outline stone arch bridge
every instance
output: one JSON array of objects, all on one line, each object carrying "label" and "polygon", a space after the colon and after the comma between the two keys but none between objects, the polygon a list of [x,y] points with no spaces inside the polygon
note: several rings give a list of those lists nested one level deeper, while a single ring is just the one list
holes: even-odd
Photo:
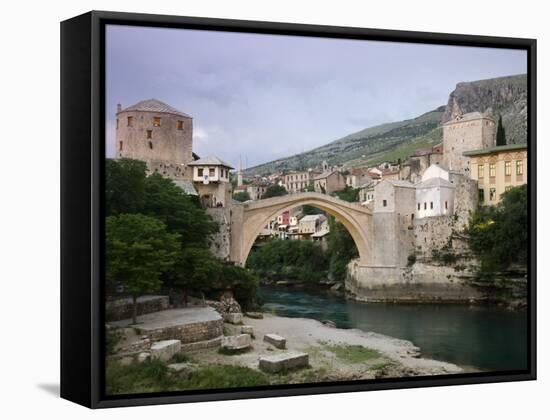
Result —
[{"label": "stone arch bridge", "polygon": [[372,211],[357,203],[351,203],[325,194],[306,192],[259,200],[250,203],[236,204],[232,205],[231,232],[230,259],[244,267],[250,251],[258,235],[266,224],[278,215],[297,206],[308,205],[318,208],[335,217],[345,226],[350,233],[357,247],[361,265],[367,265],[371,260],[373,239],[372,228]]}]

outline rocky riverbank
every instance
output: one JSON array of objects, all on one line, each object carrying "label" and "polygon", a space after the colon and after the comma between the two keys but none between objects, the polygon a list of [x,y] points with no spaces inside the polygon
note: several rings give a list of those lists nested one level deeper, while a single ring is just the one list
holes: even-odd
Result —
[{"label": "rocky riverbank", "polygon": [[[421,358],[419,349],[410,342],[370,332],[365,332],[355,329],[340,329],[329,326],[315,320],[302,318],[287,318],[265,313],[263,319],[255,319],[244,316],[243,323],[252,327],[255,338],[249,351],[232,355],[222,354],[214,350],[189,355],[200,363],[213,364],[231,364],[258,370],[259,358],[287,352],[303,352],[308,354],[310,368],[285,375],[283,383],[314,382],[432,375],[456,373],[463,372],[462,368],[450,363]],[[265,335],[273,333],[286,338],[286,349],[278,349],[262,340]],[[240,330],[239,326],[225,324],[225,335],[237,334]]]}]

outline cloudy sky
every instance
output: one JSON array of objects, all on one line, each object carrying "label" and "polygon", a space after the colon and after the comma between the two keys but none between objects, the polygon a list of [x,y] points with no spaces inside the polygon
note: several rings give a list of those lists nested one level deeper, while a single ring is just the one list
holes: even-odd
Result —
[{"label": "cloudy sky", "polygon": [[240,159],[249,167],[278,158],[308,150],[369,126],[415,117],[446,103],[449,94],[459,82],[526,73],[526,53],[522,51],[382,42],[216,32],[192,30],[117,26],[108,26],[106,39],[107,117],[107,154],[112,157],[114,148],[116,105],[129,106],[143,99],[156,98],[194,117],[194,151],[201,156],[215,155],[237,167]]}]

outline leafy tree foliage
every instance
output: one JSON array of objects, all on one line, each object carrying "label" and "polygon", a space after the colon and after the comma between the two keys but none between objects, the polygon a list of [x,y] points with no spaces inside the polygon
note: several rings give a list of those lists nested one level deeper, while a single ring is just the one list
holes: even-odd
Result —
[{"label": "leafy tree foliage", "polygon": [[338,191],[335,192],[335,195],[339,198],[345,201],[351,202],[355,202],[359,200],[359,189],[346,186],[346,188],[342,190]]},{"label": "leafy tree foliage", "polygon": [[146,166],[145,162],[131,159],[122,159],[116,160],[110,159],[106,159],[105,166],[106,175],[105,188],[105,206],[107,215],[115,215],[123,213],[139,213],[143,206],[145,197],[145,190]]},{"label": "leafy tree foliage", "polygon": [[250,193],[249,195],[248,191],[239,191],[233,195],[233,199],[240,202],[244,202],[250,200],[251,200]]},{"label": "leafy tree foliage", "polygon": [[326,256],[319,245],[310,241],[288,240],[283,240],[274,238],[269,241],[251,253],[247,262],[247,266],[263,277],[273,279],[281,278],[292,279],[302,282],[316,282],[326,276],[328,267],[328,261]]},{"label": "leafy tree foliage", "polygon": [[496,141],[496,145],[498,146],[505,145],[507,144],[505,131],[502,120],[502,116],[499,116],[498,124],[497,126]]},{"label": "leafy tree foliage", "polygon": [[335,280],[343,281],[345,278],[347,270],[347,264],[353,259],[358,257],[358,252],[354,240],[343,224],[337,221],[334,217],[330,216],[329,221],[330,233],[328,239],[329,269],[332,276]]},{"label": "leafy tree foliage", "polygon": [[286,195],[287,193],[286,189],[283,186],[279,185],[270,185],[266,190],[266,191],[263,196],[263,198],[267,198]]},{"label": "leafy tree foliage", "polygon": [[527,262],[528,224],[528,204],[527,185],[513,188],[502,194],[499,205],[482,207],[473,214],[466,232],[468,235],[470,248],[478,255],[481,261],[481,272],[488,272],[505,270],[516,264],[526,266]]},{"label": "leafy tree foliage", "polygon": [[171,270],[176,260],[176,255],[179,248],[179,234],[168,232],[164,223],[157,219],[139,214],[121,214],[117,216],[109,216],[106,220],[106,279],[108,283],[121,283],[125,291],[131,295],[133,300],[133,323],[136,324],[137,310],[137,297],[144,294],[156,292],[162,285],[161,274]]}]

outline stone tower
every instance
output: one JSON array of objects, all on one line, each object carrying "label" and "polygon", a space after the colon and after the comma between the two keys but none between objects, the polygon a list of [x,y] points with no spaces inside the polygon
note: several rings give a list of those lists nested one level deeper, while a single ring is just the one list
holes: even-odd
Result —
[{"label": "stone tower", "polygon": [[462,154],[467,151],[483,149],[495,146],[496,142],[496,124],[493,119],[479,112],[473,112],[458,116],[442,125],[443,131],[443,163],[449,170],[458,171],[469,176],[469,158]]},{"label": "stone tower", "polygon": [[150,172],[157,172],[169,178],[176,179],[191,178],[186,164],[193,160],[192,145],[193,122],[192,117],[156,99],[149,99],[137,103],[124,109],[119,104],[117,108],[116,121],[116,157],[138,159],[146,162]]}]

